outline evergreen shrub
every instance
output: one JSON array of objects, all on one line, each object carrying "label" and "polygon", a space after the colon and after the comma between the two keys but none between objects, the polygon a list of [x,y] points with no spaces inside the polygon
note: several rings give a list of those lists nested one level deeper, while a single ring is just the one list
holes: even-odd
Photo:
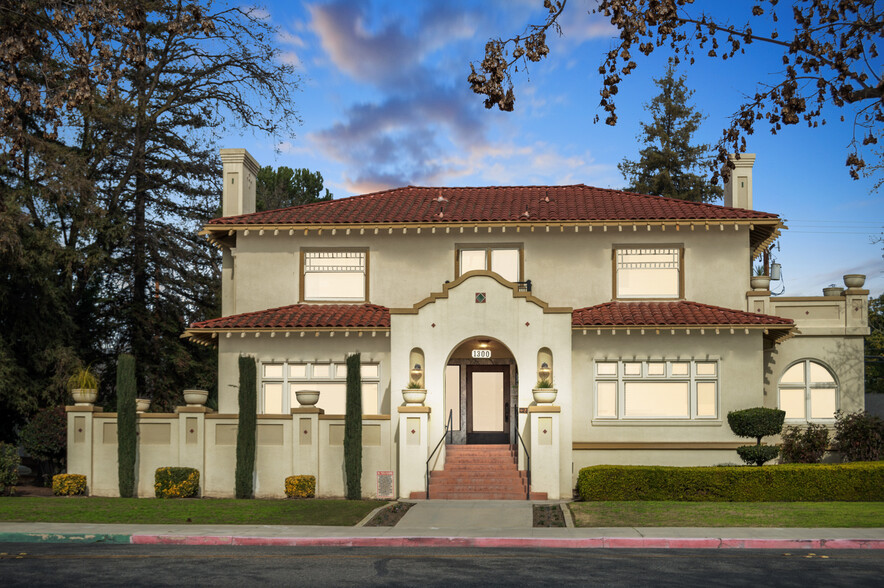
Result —
[{"label": "evergreen shrub", "polygon": [[239,414],[237,436],[235,480],[235,498],[245,499],[253,497],[254,471],[256,455],[257,399],[256,382],[257,376],[255,358],[243,356],[239,357]]},{"label": "evergreen shrub", "polygon": [[761,446],[761,437],[779,434],[782,429],[785,416],[785,412],[781,410],[762,407],[729,412],[727,418],[729,426],[736,435],[741,437],[756,438],[756,446],[742,446],[737,449],[738,454],[745,463],[761,466],[767,461],[776,458],[779,453],[779,448],[770,446]]},{"label": "evergreen shrub", "polygon": [[128,354],[121,354],[118,359],[117,372],[117,427],[118,449],[118,468],[119,490],[120,497],[127,498],[133,497],[135,493],[135,467],[137,450],[136,397],[135,358]]},{"label": "evergreen shrub", "polygon": [[782,455],[784,463],[820,463],[828,447],[829,431],[825,425],[817,424],[810,424],[805,428],[794,426],[786,427],[781,436],[782,440]]},{"label": "evergreen shrub", "polygon": [[0,442],[0,495],[12,494],[19,478],[18,470],[21,460],[17,449],[15,445]]},{"label": "evergreen shrub", "polygon": [[285,493],[288,498],[313,498],[315,494],[316,481],[315,476],[309,475],[296,475],[285,478]]},{"label": "evergreen shrub", "polygon": [[20,440],[25,451],[32,457],[40,463],[41,484],[47,486],[51,484],[52,476],[62,468],[66,457],[67,441],[67,419],[64,407],[59,406],[44,408],[36,413],[21,430]]},{"label": "evergreen shrub", "polygon": [[188,467],[161,467],[156,470],[155,475],[155,482],[154,486],[156,498],[185,498],[198,497],[199,493],[200,474],[197,469]]},{"label": "evergreen shrub", "polygon": [[59,474],[52,477],[52,486],[53,494],[57,496],[72,496],[85,494],[87,487],[87,479],[85,475],[77,474]]},{"label": "evergreen shrub", "polygon": [[848,413],[838,411],[836,415],[834,444],[844,460],[849,462],[858,461],[875,461],[884,459],[884,422],[881,418],[863,411]]},{"label": "evergreen shrub", "polygon": [[346,406],[345,423],[344,454],[346,481],[346,498],[352,500],[361,500],[362,450],[362,408],[361,385],[361,358],[360,353],[348,355],[346,362],[347,367],[346,390]]},{"label": "evergreen shrub", "polygon": [[884,462],[859,462],[843,464],[786,464],[762,468],[739,466],[692,467],[622,466],[603,465],[587,467],[580,470],[577,483],[578,493],[581,499],[591,501],[650,501],[773,502],[820,501],[884,501]]}]

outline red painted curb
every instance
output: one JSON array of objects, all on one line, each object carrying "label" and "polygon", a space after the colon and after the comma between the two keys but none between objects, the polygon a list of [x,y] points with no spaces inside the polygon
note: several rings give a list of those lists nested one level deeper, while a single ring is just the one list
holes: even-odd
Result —
[{"label": "red painted curb", "polygon": [[884,539],[798,539],[792,540],[774,539],[660,538],[531,538],[465,537],[270,537],[224,536],[141,535],[131,535],[131,544],[147,545],[158,544],[197,545],[302,546],[383,547],[471,547],[494,548],[560,548],[583,549],[589,548],[702,549],[788,549],[795,550],[818,549],[884,549]]}]

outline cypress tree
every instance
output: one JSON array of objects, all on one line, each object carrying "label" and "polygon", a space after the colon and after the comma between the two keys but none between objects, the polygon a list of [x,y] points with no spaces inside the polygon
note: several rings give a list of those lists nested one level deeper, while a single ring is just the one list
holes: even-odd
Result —
[{"label": "cypress tree", "polygon": [[118,359],[117,372],[117,426],[118,448],[118,471],[119,491],[120,497],[131,498],[135,493],[135,467],[137,447],[136,428],[136,395],[135,358],[128,354],[121,354]]},{"label": "cypress tree", "polygon": [[723,189],[713,183],[705,176],[692,171],[708,167],[712,157],[709,144],[692,145],[692,138],[704,116],[688,102],[694,92],[686,87],[684,76],[676,77],[671,62],[664,76],[654,81],[661,91],[646,107],[653,119],[651,124],[641,123],[642,132],[638,138],[647,146],[639,152],[639,161],[623,160],[617,167],[629,184],[624,190],[700,202],[705,202],[720,198],[723,194]]},{"label": "cypress tree", "polygon": [[362,421],[361,366],[360,353],[348,355],[346,362],[347,368],[346,401],[344,451],[346,482],[346,494],[348,500],[361,500],[362,450]]},{"label": "cypress tree", "polygon": [[239,360],[239,415],[237,435],[235,482],[235,498],[251,498],[253,494],[253,477],[256,455],[256,432],[257,410],[256,375],[256,364],[254,358],[241,356]]}]

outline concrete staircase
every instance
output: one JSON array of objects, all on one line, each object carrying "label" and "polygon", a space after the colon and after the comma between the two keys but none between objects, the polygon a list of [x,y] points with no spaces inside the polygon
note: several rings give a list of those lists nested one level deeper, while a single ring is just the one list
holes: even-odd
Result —
[{"label": "concrete staircase", "polygon": [[[527,472],[517,470],[517,455],[510,445],[446,445],[446,461],[444,470],[432,471],[430,477],[430,499],[491,500],[527,500]],[[531,492],[531,500],[546,500],[546,493]],[[411,498],[425,498],[425,492],[412,492]]]}]

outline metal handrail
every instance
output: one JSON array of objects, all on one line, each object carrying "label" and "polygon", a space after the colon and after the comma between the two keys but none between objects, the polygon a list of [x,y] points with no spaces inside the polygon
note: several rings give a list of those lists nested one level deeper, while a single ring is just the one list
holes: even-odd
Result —
[{"label": "metal handrail", "polygon": [[453,409],[450,409],[446,427],[442,437],[431,453],[426,462],[426,499],[429,500],[430,498],[429,490],[430,474],[429,464],[435,454],[445,439],[445,435],[449,435],[449,442],[451,442],[451,437],[452,419]]},{"label": "metal handrail", "polygon": [[516,431],[518,439],[521,443],[526,455],[527,479],[527,483],[526,500],[530,500],[531,476],[530,455],[523,439],[520,433],[519,434],[518,426],[516,426]]}]

